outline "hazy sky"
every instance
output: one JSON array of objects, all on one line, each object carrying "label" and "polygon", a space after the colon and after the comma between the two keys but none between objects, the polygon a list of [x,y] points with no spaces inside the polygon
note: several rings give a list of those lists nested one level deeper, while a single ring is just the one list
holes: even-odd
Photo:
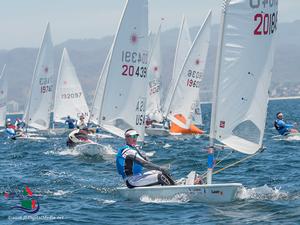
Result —
[{"label": "hazy sky", "polygon": [[[54,44],[58,44],[69,39],[100,38],[107,35],[115,34],[122,11],[126,1],[124,0],[0,0],[0,26],[1,30],[0,34],[0,49],[10,49],[18,47],[39,47],[43,33],[47,22],[50,21],[53,40]],[[150,29],[156,29],[162,17],[166,19],[163,22],[163,30],[178,27],[180,23],[182,14],[186,15],[189,26],[200,26],[210,8],[213,10],[213,23],[218,23],[220,16],[220,7],[223,0],[149,0],[149,13]],[[280,22],[291,22],[296,20],[300,20],[300,0],[279,0]]]}]

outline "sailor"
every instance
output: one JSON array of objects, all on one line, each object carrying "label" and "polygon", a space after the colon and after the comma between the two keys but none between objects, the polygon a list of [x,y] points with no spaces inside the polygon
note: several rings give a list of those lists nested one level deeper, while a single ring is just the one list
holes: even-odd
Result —
[{"label": "sailor", "polygon": [[69,129],[74,129],[75,127],[75,122],[77,122],[68,115],[67,117],[67,121],[66,119],[65,124],[67,124]]},{"label": "sailor", "polygon": [[[152,163],[139,151],[137,147],[137,143],[138,133],[133,129],[128,129],[125,133],[125,137],[126,145],[125,145],[119,149],[116,158],[116,164],[118,173],[122,176],[128,188],[157,185],[174,185],[175,183],[169,175],[166,169]],[[143,173],[143,167],[151,170]]]},{"label": "sailor", "polygon": [[277,130],[280,135],[284,135],[284,136],[289,134],[292,133],[298,133],[298,130],[292,128],[294,127],[293,124],[288,124],[284,122],[283,118],[283,114],[282,112],[278,112],[276,115],[276,120],[274,122],[274,126],[276,130]]},{"label": "sailor", "polygon": [[9,118],[6,120],[5,129],[6,127],[5,131],[8,135],[10,138],[15,139],[16,137],[16,126],[11,123],[11,119]]},{"label": "sailor", "polygon": [[89,133],[87,129],[81,129],[83,130],[78,129],[74,129],[68,136],[68,138],[67,143],[66,143],[69,148],[72,148],[79,144],[86,143],[90,142],[89,141],[88,137],[88,133]]},{"label": "sailor", "polygon": [[80,116],[80,119],[77,125],[78,130],[79,129],[83,129],[87,128],[87,125],[84,120],[85,118],[83,114]]},{"label": "sailor", "polygon": [[25,126],[26,125],[24,121],[22,119],[18,118],[17,117],[15,124],[17,130],[22,130]]}]

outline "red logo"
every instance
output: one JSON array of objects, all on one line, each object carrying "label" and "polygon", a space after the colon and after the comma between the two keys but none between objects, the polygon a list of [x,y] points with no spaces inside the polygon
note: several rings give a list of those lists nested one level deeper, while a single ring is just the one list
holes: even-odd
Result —
[{"label": "red logo", "polygon": [[158,72],[158,67],[156,65],[154,68],[155,73],[157,70]]},{"label": "red logo", "polygon": [[201,61],[198,59],[196,59],[195,64],[198,65],[199,65]]},{"label": "red logo", "polygon": [[48,67],[45,67],[44,70],[45,73],[48,73]]},{"label": "red logo", "polygon": [[64,85],[68,84],[67,83],[67,81],[64,81]]},{"label": "red logo", "polygon": [[219,127],[221,128],[225,128],[225,121],[220,121],[220,123]]},{"label": "red logo", "polygon": [[138,38],[136,34],[132,34],[131,38],[131,42],[134,44],[136,44],[138,40]]}]

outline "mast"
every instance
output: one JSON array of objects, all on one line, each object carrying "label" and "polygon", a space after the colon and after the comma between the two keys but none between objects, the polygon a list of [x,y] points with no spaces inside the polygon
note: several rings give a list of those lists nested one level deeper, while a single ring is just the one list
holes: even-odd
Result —
[{"label": "mast", "polygon": [[221,64],[222,50],[224,35],[224,29],[225,21],[226,9],[227,5],[230,0],[225,0],[224,3],[221,13],[221,21],[220,26],[221,26],[220,30],[218,43],[217,58],[215,69],[214,80],[214,89],[213,94],[212,109],[211,116],[210,133],[209,138],[208,159],[208,163],[207,180],[207,184],[212,184],[212,175],[214,164],[214,150],[215,128],[215,124],[217,108],[218,94],[219,85],[220,73]]}]

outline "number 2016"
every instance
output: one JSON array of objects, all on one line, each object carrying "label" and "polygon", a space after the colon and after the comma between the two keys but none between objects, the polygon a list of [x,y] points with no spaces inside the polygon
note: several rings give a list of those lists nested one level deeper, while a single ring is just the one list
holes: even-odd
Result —
[{"label": "number 2016", "polygon": [[277,29],[277,16],[278,12],[271,14],[267,14],[259,13],[254,16],[254,21],[258,21],[258,25],[256,27],[254,31],[254,35],[269,35],[274,33]]}]

